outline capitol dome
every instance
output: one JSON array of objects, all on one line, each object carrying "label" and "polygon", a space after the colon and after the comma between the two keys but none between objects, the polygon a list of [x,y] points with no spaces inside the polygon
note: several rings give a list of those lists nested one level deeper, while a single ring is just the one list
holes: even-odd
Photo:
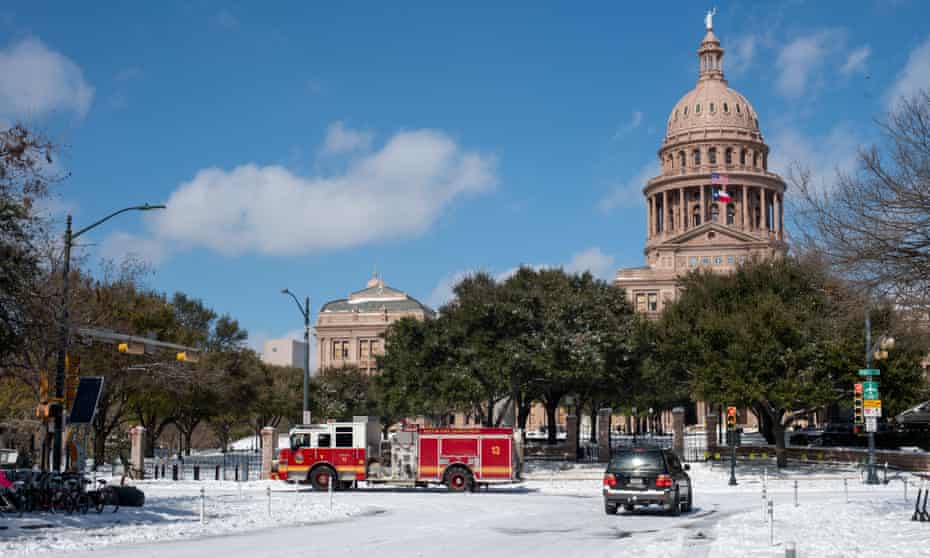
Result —
[{"label": "capitol dome", "polygon": [[693,132],[712,130],[718,135],[731,136],[740,136],[749,140],[763,141],[756,111],[744,96],[728,86],[723,74],[722,61],[724,50],[712,30],[708,30],[698,50],[698,55],[701,66],[697,85],[677,102],[669,115],[665,140],[666,144],[689,138]]}]

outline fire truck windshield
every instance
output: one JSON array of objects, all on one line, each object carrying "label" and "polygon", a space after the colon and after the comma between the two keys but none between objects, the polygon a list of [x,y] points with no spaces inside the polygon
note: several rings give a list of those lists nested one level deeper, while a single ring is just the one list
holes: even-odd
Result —
[{"label": "fire truck windshield", "polygon": [[291,435],[290,444],[291,449],[296,449],[304,447],[311,447],[311,435],[308,433],[296,433]]}]

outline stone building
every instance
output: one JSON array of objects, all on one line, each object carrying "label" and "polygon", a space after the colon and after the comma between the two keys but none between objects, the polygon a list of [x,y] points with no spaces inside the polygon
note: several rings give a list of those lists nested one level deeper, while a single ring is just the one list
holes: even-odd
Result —
[{"label": "stone building", "polygon": [[279,339],[272,339],[265,342],[261,356],[262,361],[268,364],[279,366],[284,366],[298,368],[302,370],[306,368],[306,353],[308,346],[305,342],[289,338],[281,338]]},{"label": "stone building", "polygon": [[654,317],[679,296],[677,278],[698,267],[726,273],[748,261],[781,256],[785,253],[783,203],[786,186],[783,179],[768,169],[769,147],[764,141],[757,112],[745,97],[730,87],[724,77],[722,62],[724,49],[709,26],[697,52],[700,67],[697,85],[678,101],[669,115],[664,139],[658,151],[661,173],[648,181],[643,189],[647,211],[645,266],[618,270],[615,284],[625,289],[628,297],[638,311]]},{"label": "stone building", "polygon": [[[706,33],[697,51],[699,70],[697,84],[677,102],[669,114],[665,135],[658,152],[661,173],[647,182],[642,191],[646,199],[647,223],[644,267],[619,269],[614,284],[625,289],[628,298],[638,311],[655,318],[680,295],[678,277],[699,268],[727,274],[746,262],[783,257],[787,248],[784,235],[784,207],[785,181],[768,168],[770,147],[765,143],[757,111],[744,96],[730,87],[724,76],[722,60],[725,53],[708,17]],[[709,409],[700,401],[689,411],[688,422],[702,423]],[[660,414],[663,425],[671,425],[670,411]],[[741,416],[751,425],[755,422],[751,413],[743,412]]]},{"label": "stone building", "polygon": [[320,310],[314,330],[317,345],[316,358],[317,370],[321,373],[328,368],[352,365],[369,374],[377,372],[376,356],[384,351],[384,341],[381,336],[390,324],[404,317],[423,319],[434,314],[433,310],[403,292],[386,285],[380,277],[376,276],[368,281],[365,289],[353,292],[347,298],[328,301]]}]

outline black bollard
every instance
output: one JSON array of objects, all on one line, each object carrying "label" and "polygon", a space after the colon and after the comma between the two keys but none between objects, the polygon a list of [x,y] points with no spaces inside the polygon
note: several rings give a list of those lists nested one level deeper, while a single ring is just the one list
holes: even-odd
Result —
[{"label": "black bollard", "polygon": [[239,464],[237,463],[235,467],[235,481],[239,481]]},{"label": "black bollard", "polygon": [[194,465],[193,470],[194,479],[192,480],[199,481],[200,479],[200,468],[198,465]]},{"label": "black bollard", "polygon": [[173,463],[172,468],[172,479],[173,481],[177,481],[179,480],[178,475],[178,465]]},{"label": "black bollard", "polygon": [[216,465],[215,468],[215,480],[218,481],[220,480],[220,465]]},{"label": "black bollard", "polygon": [[153,476],[154,480],[157,480],[159,478],[158,473],[158,465],[156,462],[154,465],[153,472]]}]

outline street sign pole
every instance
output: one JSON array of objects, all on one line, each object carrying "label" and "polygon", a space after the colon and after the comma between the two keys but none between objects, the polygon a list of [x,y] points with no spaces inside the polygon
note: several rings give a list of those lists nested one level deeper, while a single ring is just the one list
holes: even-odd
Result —
[{"label": "street sign pole", "polygon": [[733,486],[737,486],[737,481],[735,475],[736,447],[737,438],[736,433],[737,410],[735,406],[729,406],[727,410],[727,429],[731,453],[730,476],[728,485]]},{"label": "street sign pole", "polygon": [[[872,383],[874,377],[872,373],[877,371],[872,370],[872,351],[871,336],[870,309],[867,305],[865,313],[865,330],[866,342],[865,346],[866,352],[866,381]],[[868,469],[867,484],[879,484],[879,481],[876,469],[875,446],[875,431],[867,431],[868,441]]]}]

